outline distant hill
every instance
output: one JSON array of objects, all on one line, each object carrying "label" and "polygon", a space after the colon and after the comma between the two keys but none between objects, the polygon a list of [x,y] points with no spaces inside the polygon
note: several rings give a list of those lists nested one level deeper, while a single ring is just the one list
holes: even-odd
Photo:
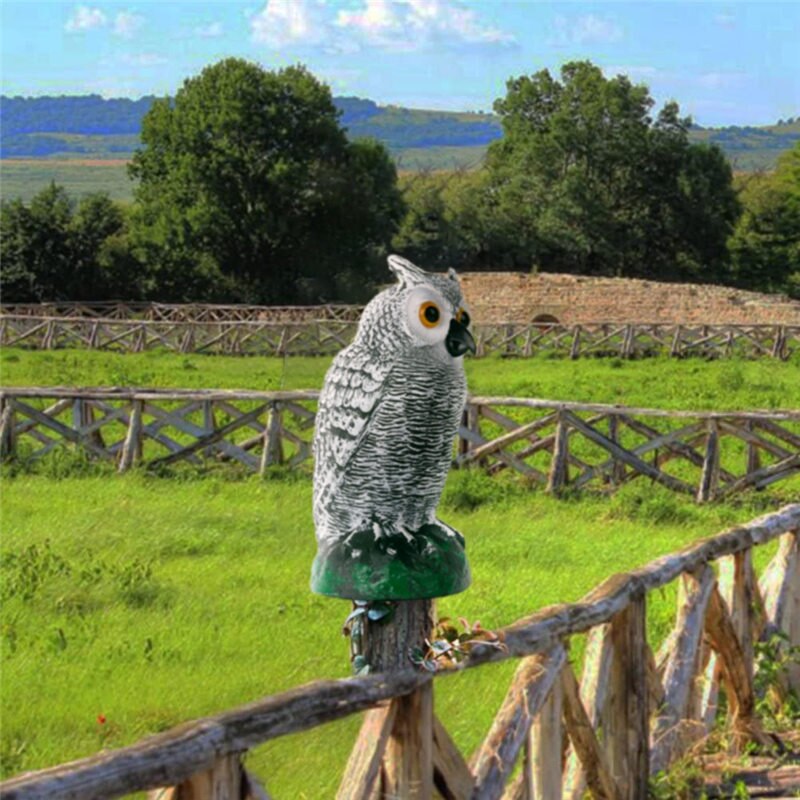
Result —
[{"label": "distant hill", "polygon": [[[138,146],[141,121],[155,98],[151,96],[133,100],[123,98],[106,100],[97,95],[33,98],[0,96],[0,153],[3,158],[100,159],[128,159]],[[482,157],[488,144],[503,136],[499,118],[492,114],[411,109],[394,106],[380,106],[371,100],[354,97],[335,97],[334,101],[341,114],[341,122],[352,138],[374,137],[385,143],[402,168],[449,168],[477,163]],[[765,127],[694,128],[690,133],[691,140],[712,142],[720,146],[737,170],[769,169],[780,154],[800,139],[800,118]]]}]

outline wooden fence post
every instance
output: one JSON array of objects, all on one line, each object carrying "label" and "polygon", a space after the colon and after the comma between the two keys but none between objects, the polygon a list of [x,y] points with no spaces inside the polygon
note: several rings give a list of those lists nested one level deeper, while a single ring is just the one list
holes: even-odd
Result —
[{"label": "wooden fence post", "polygon": [[696,498],[698,503],[713,501],[716,496],[719,479],[720,458],[719,447],[719,427],[714,419],[709,418],[705,454],[698,492]]},{"label": "wooden fence post", "polygon": [[631,599],[628,606],[611,619],[611,639],[614,653],[609,681],[609,698],[603,721],[604,742],[608,755],[609,768],[624,800],[640,800],[647,797],[649,773],[649,747],[647,664],[645,596]]},{"label": "wooden fence post", "polygon": [[4,460],[14,455],[16,442],[15,431],[15,421],[14,402],[12,398],[3,398],[0,401],[0,460]]},{"label": "wooden fence post", "polygon": [[[610,482],[612,486],[617,486],[621,484],[625,476],[625,464],[612,454],[613,461],[610,476]],[[619,422],[620,416],[613,414],[608,417],[609,429],[609,440],[615,444],[619,445]]]},{"label": "wooden fence post", "polygon": [[274,402],[270,404],[264,434],[264,445],[260,467],[260,474],[264,475],[267,468],[271,466],[280,465],[283,461],[283,451],[281,437],[281,411],[279,402]]},{"label": "wooden fence post", "polygon": [[579,358],[580,353],[581,325],[575,325],[573,333],[573,337],[570,350],[570,358],[573,360]]},{"label": "wooden fence post", "polygon": [[[559,643],[548,651],[522,659],[517,668],[508,691],[487,735],[471,760],[475,777],[474,798],[499,798],[519,756],[520,751],[524,749],[525,762],[518,791],[524,797],[533,799],[535,771],[539,772],[538,780],[541,787],[544,773],[552,769],[552,764],[537,763],[540,758],[550,758],[551,753],[547,751],[549,743],[539,736],[533,744],[530,739],[530,732],[552,692],[557,690],[560,674],[567,660],[565,647]],[[555,762],[560,777],[561,769],[561,737],[559,734]]]},{"label": "wooden fence post", "polygon": [[[746,469],[745,473],[748,475],[760,469],[761,465],[759,447],[753,442],[748,440],[746,448]],[[746,431],[752,432],[754,427],[752,420],[748,419],[744,425]]]},{"label": "wooden fence post", "polygon": [[[603,716],[608,694],[608,681],[613,655],[609,626],[605,624],[592,628],[588,633],[578,701],[585,711],[586,723],[594,732]],[[570,698],[571,690],[568,685],[567,674],[565,669],[564,700],[568,732],[572,743],[567,758],[564,777],[564,800],[580,800],[584,797],[587,784],[586,770],[584,763],[586,759],[578,754],[574,741],[575,737],[574,732],[570,732],[570,728],[583,723],[583,716],[578,708],[570,709]]]},{"label": "wooden fence post", "polygon": [[75,398],[73,405],[73,426],[82,443],[86,442],[95,446],[101,449],[105,449],[105,444],[100,430],[96,429],[88,433],[84,431],[95,422],[94,410],[90,401],[82,398]]},{"label": "wooden fence post", "polygon": [[[562,800],[562,746],[563,738],[562,715],[562,684],[559,676],[552,687],[541,709],[532,724],[528,737],[528,761],[531,771],[532,797],[538,800]],[[561,669],[568,669],[568,664]]]},{"label": "wooden fence post", "polygon": [[[431,800],[433,793],[434,768],[433,763],[433,686],[430,682],[407,695],[395,698],[382,715],[378,710],[368,713],[355,744],[337,795],[338,799],[379,796],[417,800]],[[435,603],[433,599],[395,601],[390,621],[364,622],[363,655],[372,672],[396,672],[411,668],[410,653],[415,648],[426,649],[425,640],[430,637],[434,625]],[[356,794],[358,787],[362,787],[364,793]],[[378,777],[378,767],[382,759],[382,768]]]},{"label": "wooden fence post", "polygon": [[[203,427],[205,435],[208,436],[212,435],[215,431],[216,427],[213,404],[213,400],[204,400],[202,405],[203,417]],[[212,456],[213,452],[213,448],[209,446],[209,447],[203,449],[203,457],[208,458]]]},{"label": "wooden fence post", "polygon": [[144,401],[133,399],[132,404],[130,418],[128,429],[121,454],[118,468],[118,472],[122,473],[127,471],[136,463],[141,460],[142,454],[142,421]]},{"label": "wooden fence post", "polygon": [[548,478],[547,489],[549,493],[557,494],[568,484],[568,460],[569,456],[568,423],[563,412],[558,412],[553,454]]},{"label": "wooden fence post", "polygon": [[[764,574],[760,587],[764,602],[768,625],[776,632],[781,632],[787,635],[789,646],[800,646],[800,530],[781,535],[778,551]],[[800,665],[794,664],[788,667],[786,678],[787,686],[800,693]]]},{"label": "wooden fence post", "polygon": [[663,680],[665,700],[653,727],[650,760],[650,770],[654,774],[667,769],[676,756],[705,729],[697,720],[691,718],[690,707],[695,678],[701,666],[704,620],[716,579],[712,568],[706,565],[695,574],[682,574],[676,623],[673,636],[670,640],[670,656],[667,662]]},{"label": "wooden fence post", "polygon": [[[468,400],[465,406],[462,416],[462,426],[471,432],[479,433],[478,427],[479,419],[478,407]],[[458,443],[458,456],[466,456],[473,447],[469,439],[465,437],[460,437]]]}]

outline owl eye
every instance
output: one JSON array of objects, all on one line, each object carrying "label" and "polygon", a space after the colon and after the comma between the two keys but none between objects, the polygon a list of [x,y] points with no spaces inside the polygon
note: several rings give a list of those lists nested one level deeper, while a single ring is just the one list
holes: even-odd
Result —
[{"label": "owl eye", "polygon": [[427,301],[420,306],[419,313],[420,322],[427,328],[434,328],[439,322],[441,315],[439,308],[435,302]]},{"label": "owl eye", "polygon": [[456,320],[460,323],[466,327],[468,327],[470,323],[471,319],[468,313],[464,308],[460,308],[456,315]]}]

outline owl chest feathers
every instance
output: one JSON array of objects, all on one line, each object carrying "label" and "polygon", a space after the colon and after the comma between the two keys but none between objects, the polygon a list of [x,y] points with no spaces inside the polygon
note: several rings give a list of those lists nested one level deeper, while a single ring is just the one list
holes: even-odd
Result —
[{"label": "owl chest feathers", "polygon": [[331,370],[321,397],[315,448],[315,515],[318,531],[323,535],[343,535],[377,518],[392,527],[415,529],[433,519],[451,461],[453,441],[466,397],[466,382],[461,359],[443,358],[432,348],[417,348],[395,360],[389,371],[382,377],[380,363],[355,353]]}]

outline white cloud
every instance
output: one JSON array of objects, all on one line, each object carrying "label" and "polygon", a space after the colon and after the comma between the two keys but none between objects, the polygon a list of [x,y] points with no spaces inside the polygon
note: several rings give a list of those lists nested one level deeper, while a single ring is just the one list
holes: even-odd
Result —
[{"label": "white cloud", "polygon": [[141,27],[144,22],[144,18],[134,13],[126,11],[121,11],[115,16],[113,27],[113,33],[116,35],[126,39],[131,39]]},{"label": "white cloud", "polygon": [[452,0],[363,0],[362,8],[352,11],[340,10],[336,18],[336,25],[370,45],[392,50],[406,51],[423,49],[432,46],[474,45],[478,44],[507,45],[515,41],[515,36],[481,21],[474,10]]},{"label": "white cloud", "polygon": [[317,45],[323,42],[327,34],[325,22],[322,13],[324,4],[310,0],[267,0],[262,10],[250,16],[251,35],[254,42],[264,44],[270,47],[278,48],[291,44]]},{"label": "white cloud", "polygon": [[563,45],[574,44],[607,43],[619,41],[623,36],[623,30],[618,24],[609,19],[599,17],[593,14],[588,14],[572,19],[559,15],[555,17],[555,36],[551,44]]},{"label": "white cloud", "polygon": [[335,9],[323,0],[267,0],[262,9],[249,15],[253,41],[275,48],[291,45],[320,47],[330,52],[346,53],[356,51],[365,46],[397,51],[413,51],[434,47],[489,45],[507,45],[516,41],[514,36],[481,20],[475,11],[454,0],[359,0],[349,9]]},{"label": "white cloud", "polygon": [[107,21],[106,15],[99,9],[81,5],[76,7],[65,25],[65,30],[72,32],[81,31],[104,26]]},{"label": "white cloud", "polygon": [[216,21],[204,26],[199,26],[194,29],[193,34],[202,38],[215,38],[223,35],[223,25],[218,21]]}]

